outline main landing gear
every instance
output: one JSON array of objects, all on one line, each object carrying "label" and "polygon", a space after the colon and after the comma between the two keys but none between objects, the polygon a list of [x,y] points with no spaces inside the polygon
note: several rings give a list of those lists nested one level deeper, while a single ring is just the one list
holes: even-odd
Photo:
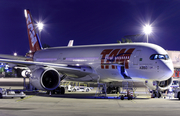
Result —
[{"label": "main landing gear", "polygon": [[51,95],[52,94],[65,94],[65,88],[63,87],[57,87],[56,89],[51,91],[47,91],[47,94]]},{"label": "main landing gear", "polygon": [[160,82],[156,81],[156,90],[152,90],[152,98],[157,98],[155,97],[160,98],[161,97],[161,93],[159,89],[159,83]]},{"label": "main landing gear", "polygon": [[[47,94],[51,95],[52,94],[65,94],[65,87],[63,87],[59,85],[56,89],[51,91],[47,91]],[[63,75],[61,78],[61,81],[67,77],[67,75]]]}]

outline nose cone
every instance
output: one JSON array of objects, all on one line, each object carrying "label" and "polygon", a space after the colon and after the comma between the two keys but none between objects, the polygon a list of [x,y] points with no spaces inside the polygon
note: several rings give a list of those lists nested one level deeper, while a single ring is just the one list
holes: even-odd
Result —
[{"label": "nose cone", "polygon": [[172,62],[166,62],[164,68],[163,66],[163,71],[165,75],[164,76],[162,79],[164,80],[168,79],[173,75],[174,71],[174,67]]}]

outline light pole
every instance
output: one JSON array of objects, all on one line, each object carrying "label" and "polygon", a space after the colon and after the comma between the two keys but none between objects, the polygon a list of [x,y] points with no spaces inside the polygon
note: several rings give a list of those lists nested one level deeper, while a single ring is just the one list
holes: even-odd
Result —
[{"label": "light pole", "polygon": [[39,32],[39,38],[41,42],[41,32],[43,28],[44,24],[40,22],[38,22],[37,25]]},{"label": "light pole", "polygon": [[148,42],[148,35],[152,32],[152,28],[151,25],[145,25],[143,29],[145,34],[147,35],[147,44]]}]

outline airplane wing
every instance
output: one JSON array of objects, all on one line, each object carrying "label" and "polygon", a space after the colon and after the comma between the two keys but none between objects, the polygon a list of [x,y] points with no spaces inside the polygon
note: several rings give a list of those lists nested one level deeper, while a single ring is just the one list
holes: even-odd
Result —
[{"label": "airplane wing", "polygon": [[0,58],[12,59],[19,60],[26,60],[28,58],[21,56],[17,56],[4,54],[0,54]]},{"label": "airplane wing", "polygon": [[29,67],[34,65],[35,67],[35,65],[41,67],[49,67],[53,68],[57,70],[63,74],[65,74],[72,75],[72,74],[78,77],[82,77],[93,73],[93,69],[91,67],[87,66],[74,66],[66,64],[49,63],[43,62],[26,61],[20,60],[4,59],[3,59],[0,59],[0,62],[9,63],[15,64],[21,66],[25,66]]}]

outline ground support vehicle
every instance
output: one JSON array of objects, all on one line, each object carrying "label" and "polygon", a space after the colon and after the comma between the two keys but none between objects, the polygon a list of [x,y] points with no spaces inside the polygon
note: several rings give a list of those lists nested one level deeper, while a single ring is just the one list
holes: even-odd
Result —
[{"label": "ground support vehicle", "polygon": [[91,91],[91,88],[90,87],[78,86],[74,86],[76,87],[68,88],[69,93],[70,92],[77,92],[75,91],[87,92]]},{"label": "ground support vehicle", "polygon": [[0,98],[9,98],[20,97],[22,100],[25,96],[26,98],[26,94],[23,93],[25,92],[16,93],[14,93],[16,92],[11,90],[7,90],[4,88],[0,88]]},{"label": "ground support vehicle", "polygon": [[175,89],[174,92],[174,98],[178,98],[180,101],[180,88],[179,87]]}]

